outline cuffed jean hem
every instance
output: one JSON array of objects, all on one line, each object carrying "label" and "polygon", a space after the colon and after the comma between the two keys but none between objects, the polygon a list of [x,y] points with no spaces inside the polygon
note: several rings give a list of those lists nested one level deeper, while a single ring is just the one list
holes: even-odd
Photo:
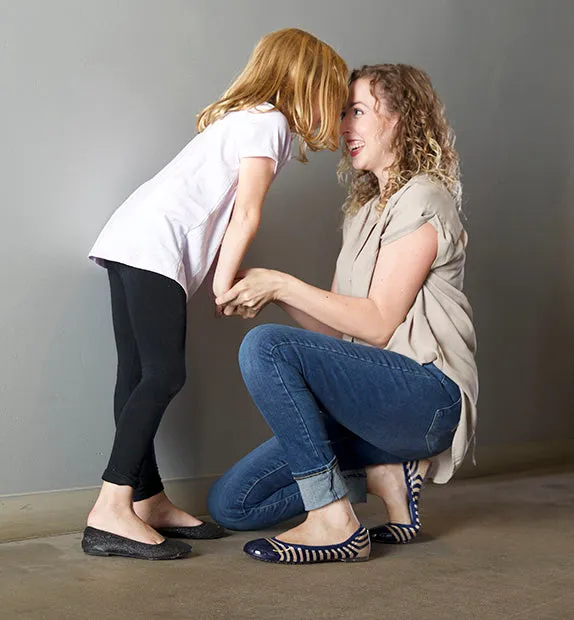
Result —
[{"label": "cuffed jean hem", "polygon": [[348,499],[352,504],[361,503],[365,503],[367,500],[367,492],[366,473],[364,469],[359,469],[355,470],[349,470],[342,472],[348,491]]},{"label": "cuffed jean hem", "polygon": [[344,497],[348,494],[347,484],[336,462],[331,468],[326,471],[305,477],[295,479],[298,485],[303,503],[306,511],[314,510],[320,508]]}]

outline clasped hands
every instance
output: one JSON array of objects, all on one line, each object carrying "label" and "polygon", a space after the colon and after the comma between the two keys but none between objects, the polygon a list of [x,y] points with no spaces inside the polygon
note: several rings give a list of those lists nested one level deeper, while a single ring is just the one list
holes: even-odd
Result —
[{"label": "clasped hands", "polygon": [[217,315],[222,316],[231,316],[236,315],[246,319],[254,318],[266,305],[277,300],[283,283],[285,274],[272,270],[260,268],[252,268],[238,272],[233,286],[225,293],[216,297]]}]

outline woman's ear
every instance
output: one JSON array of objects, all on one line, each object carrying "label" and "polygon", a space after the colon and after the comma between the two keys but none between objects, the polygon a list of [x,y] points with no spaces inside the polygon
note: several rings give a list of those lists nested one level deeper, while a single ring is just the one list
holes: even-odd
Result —
[{"label": "woman's ear", "polygon": [[388,116],[389,128],[391,131],[392,129],[393,133],[400,118],[400,117],[399,113],[393,113]]}]

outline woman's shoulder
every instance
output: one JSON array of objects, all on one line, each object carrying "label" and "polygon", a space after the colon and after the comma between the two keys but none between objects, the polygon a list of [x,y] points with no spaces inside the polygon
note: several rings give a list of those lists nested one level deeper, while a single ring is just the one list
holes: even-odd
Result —
[{"label": "woman's shoulder", "polygon": [[382,231],[382,238],[385,243],[389,243],[409,233],[414,231],[427,222],[433,225],[442,236],[455,239],[459,237],[463,227],[460,218],[456,202],[447,189],[442,184],[426,175],[417,175],[390,198],[387,204],[387,212]]},{"label": "woman's shoulder", "polygon": [[409,209],[420,211],[422,209],[427,212],[432,212],[441,215],[458,215],[458,211],[456,203],[453,197],[444,185],[425,174],[421,174],[413,177],[399,190],[388,200],[392,204],[392,208]]}]

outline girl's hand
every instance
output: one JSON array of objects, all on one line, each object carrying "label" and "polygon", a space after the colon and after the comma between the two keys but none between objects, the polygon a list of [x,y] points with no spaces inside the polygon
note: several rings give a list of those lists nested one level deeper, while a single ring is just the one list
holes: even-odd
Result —
[{"label": "girl's hand", "polygon": [[[225,316],[237,315],[238,316],[243,316],[242,307],[240,306],[233,308],[230,306],[227,314],[224,314],[225,305],[221,305],[217,303],[217,299],[221,297],[231,289],[236,284],[243,278],[244,271],[239,271],[236,275],[231,286],[226,289],[220,289],[218,293],[215,286],[213,286],[213,301],[215,305],[215,314],[217,318],[221,318]],[[242,318],[248,318],[247,316]]]},{"label": "girl's hand", "polygon": [[263,308],[263,306],[258,309],[254,309],[243,306],[239,306],[233,307],[229,305],[223,307],[220,315],[221,317],[228,316],[238,316],[244,319],[252,319],[256,317]]},{"label": "girl's hand", "polygon": [[253,318],[268,304],[277,300],[281,289],[285,281],[285,274],[272,270],[257,268],[241,271],[237,276],[240,280],[228,291],[215,299],[215,303],[223,308],[223,315],[228,316],[238,314],[244,318]]}]

